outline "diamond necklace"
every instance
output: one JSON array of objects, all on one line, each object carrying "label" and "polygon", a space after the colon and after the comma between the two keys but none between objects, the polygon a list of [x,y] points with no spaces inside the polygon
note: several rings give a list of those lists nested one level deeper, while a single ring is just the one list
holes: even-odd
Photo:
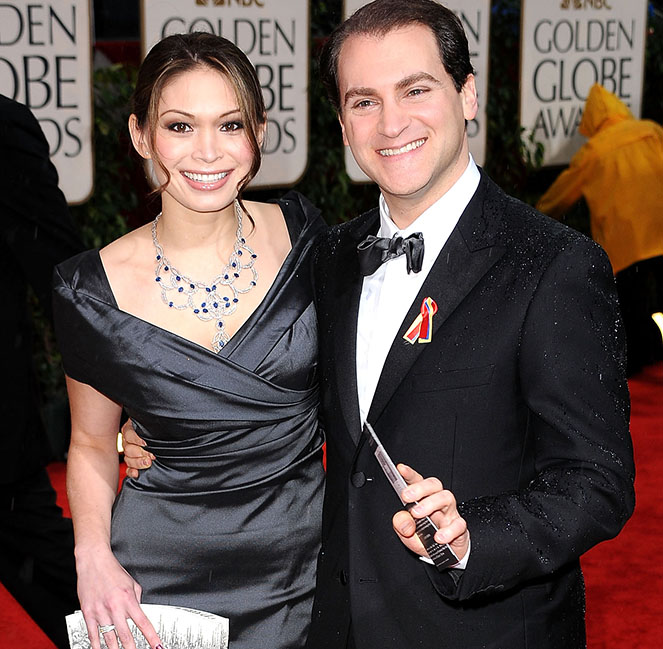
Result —
[{"label": "diamond necklace", "polygon": [[[239,202],[236,198],[234,203],[237,222],[236,239],[228,262],[220,273],[209,285],[192,279],[175,269],[165,256],[157,237],[157,225],[162,213],[156,216],[151,227],[152,240],[156,250],[156,282],[160,284],[162,301],[169,307],[179,310],[190,309],[202,321],[217,320],[215,335],[212,341],[212,347],[217,354],[230,338],[224,328],[224,319],[236,311],[239,300],[239,295],[247,293],[257,284],[258,274],[254,266],[257,255],[247,244],[242,234],[242,212]],[[235,286],[235,281],[240,277],[242,270],[251,270],[252,277],[245,289]]]}]

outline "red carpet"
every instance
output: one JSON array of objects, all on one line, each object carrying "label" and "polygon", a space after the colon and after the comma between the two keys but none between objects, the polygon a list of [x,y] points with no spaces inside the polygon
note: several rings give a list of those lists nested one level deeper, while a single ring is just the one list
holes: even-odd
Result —
[{"label": "red carpet", "polygon": [[2,613],[0,617],[0,649],[55,649],[55,646],[44,633],[33,621],[25,611],[4,587],[0,583],[0,609]]},{"label": "red carpet", "polygon": [[660,554],[663,544],[663,508],[660,503],[663,492],[663,367],[659,364],[650,367],[629,381],[632,405],[631,426],[636,467],[636,506],[634,514],[618,537],[595,547],[583,557],[582,562],[587,587],[587,615],[588,649],[659,649],[663,640],[663,565]]},{"label": "red carpet", "polygon": [[[587,615],[588,649],[658,649],[663,639],[663,563],[660,556],[663,534],[663,508],[660,503],[663,492],[663,365],[659,364],[649,368],[629,381],[632,401],[631,429],[636,461],[636,511],[626,527],[616,539],[600,544],[582,558],[587,590]],[[54,649],[50,642],[9,594],[0,585],[0,649]],[[64,485],[65,464],[56,463],[49,466],[49,474],[58,494],[58,503],[69,516]]]},{"label": "red carpet", "polygon": [[[56,649],[56,647],[7,590],[0,583],[0,649]],[[57,462],[48,466],[48,472],[52,483],[57,493],[57,503],[63,510],[65,516],[70,517],[65,488],[65,464]],[[121,464],[120,481],[124,476],[125,466]]]},{"label": "red carpet", "polygon": [[65,484],[66,476],[66,464],[63,462],[56,462],[49,465],[47,468],[51,482],[56,491],[57,495],[56,503],[63,511],[63,515],[71,519],[71,515],[66,495],[66,488]]}]

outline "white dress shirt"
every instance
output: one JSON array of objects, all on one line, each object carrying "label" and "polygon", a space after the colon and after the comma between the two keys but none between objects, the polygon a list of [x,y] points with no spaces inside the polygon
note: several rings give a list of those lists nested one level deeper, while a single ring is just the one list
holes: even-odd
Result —
[{"label": "white dress shirt", "polygon": [[[388,208],[383,196],[379,198],[380,226],[377,236],[390,238],[396,234],[404,238],[416,232],[422,232],[424,237],[424,256],[421,272],[408,274],[405,254],[384,263],[371,275],[364,278],[358,312],[356,366],[359,407],[362,427],[366,420],[386,358],[404,319],[433,265],[476,190],[480,180],[480,173],[471,156],[463,175],[445,194],[405,229],[399,230],[390,217]],[[461,561],[453,567],[465,570],[471,551],[470,547]],[[433,563],[428,557],[419,557],[425,562]]]},{"label": "white dress shirt", "polygon": [[407,274],[406,257],[402,255],[383,264],[371,275],[364,278],[358,311],[356,367],[359,406],[362,427],[366,420],[386,358],[404,319],[436,259],[478,186],[481,175],[471,156],[467,168],[458,180],[442,197],[423,213],[407,228],[399,230],[389,216],[389,211],[383,196],[379,199],[380,217],[379,237],[391,237],[396,234],[405,237],[417,232],[422,232],[424,237],[424,256],[421,272]]}]

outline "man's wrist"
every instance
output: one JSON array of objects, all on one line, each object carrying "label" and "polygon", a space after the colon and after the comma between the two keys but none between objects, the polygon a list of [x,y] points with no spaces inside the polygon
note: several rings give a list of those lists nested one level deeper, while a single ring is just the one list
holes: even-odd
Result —
[{"label": "man's wrist", "polygon": [[[459,560],[459,562],[449,567],[449,569],[458,569],[463,570],[466,568],[470,553],[471,549],[471,538],[468,542],[467,550],[462,559]],[[431,565],[434,565],[434,562],[427,556],[420,556],[419,558],[423,561]]]}]

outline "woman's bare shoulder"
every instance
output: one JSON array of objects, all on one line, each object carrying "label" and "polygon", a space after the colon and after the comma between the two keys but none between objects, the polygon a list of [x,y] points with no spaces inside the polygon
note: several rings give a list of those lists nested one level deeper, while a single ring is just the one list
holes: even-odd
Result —
[{"label": "woman's bare shoulder", "polygon": [[277,203],[271,203],[251,201],[244,201],[245,206],[250,215],[254,218],[269,219],[273,219],[280,216],[282,217],[282,211]]},{"label": "woman's bare shoulder", "polygon": [[[255,229],[250,231],[249,237],[263,246],[268,246],[273,249],[277,256],[284,256],[289,250],[291,245],[284,215],[278,203],[267,203],[246,201],[245,205],[255,224]],[[244,230],[245,234],[248,230],[245,224]]]},{"label": "woman's bare shoulder", "polygon": [[112,267],[123,266],[127,264],[132,265],[147,258],[151,263],[154,249],[152,241],[150,228],[151,224],[147,224],[132,231],[113,241],[100,250],[100,254],[103,262],[106,267]]}]

